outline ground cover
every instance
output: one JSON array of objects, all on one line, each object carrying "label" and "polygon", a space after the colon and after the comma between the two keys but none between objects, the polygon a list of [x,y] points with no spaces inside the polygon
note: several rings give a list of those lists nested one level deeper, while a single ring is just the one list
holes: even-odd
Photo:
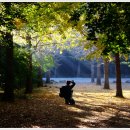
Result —
[{"label": "ground cover", "polygon": [[34,93],[30,95],[26,98],[17,98],[14,103],[10,103],[0,102],[0,127],[3,128],[129,128],[130,126],[130,84],[126,83],[123,84],[123,92],[124,98],[115,98],[115,83],[111,84],[111,89],[107,90],[103,89],[103,86],[98,86],[94,84],[89,83],[85,84],[77,84],[74,89],[73,97],[77,103],[73,106],[64,104],[64,99],[58,96],[59,88],[62,84],[54,84],[47,87],[38,88],[34,90]]}]

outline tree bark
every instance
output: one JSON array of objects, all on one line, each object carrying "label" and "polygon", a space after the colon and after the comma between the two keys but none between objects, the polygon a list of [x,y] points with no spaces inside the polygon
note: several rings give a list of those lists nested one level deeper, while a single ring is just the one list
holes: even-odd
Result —
[{"label": "tree bark", "polygon": [[95,82],[94,75],[94,61],[95,63],[94,59],[92,62],[91,60],[91,83],[94,83]]},{"label": "tree bark", "polygon": [[100,68],[101,64],[100,62],[97,62],[97,80],[96,84],[99,85],[101,85],[101,72]]},{"label": "tree bark", "polygon": [[0,43],[0,88],[2,85],[2,52],[1,54],[2,51],[2,47]]},{"label": "tree bark", "polygon": [[105,79],[104,84],[104,89],[110,89],[109,82],[109,63],[108,59],[105,59],[104,64],[104,81]]},{"label": "tree bark", "polygon": [[122,88],[121,79],[121,75],[120,64],[120,60],[119,53],[118,53],[116,54],[115,55],[116,70],[116,97],[123,97]]},{"label": "tree bark", "polygon": [[49,69],[46,73],[46,83],[50,83],[50,71]]},{"label": "tree bark", "polygon": [[42,87],[43,86],[42,75],[42,69],[40,65],[38,68],[38,81],[37,85],[38,87]]},{"label": "tree bark", "polygon": [[56,79],[57,75],[57,68],[55,66],[54,71],[54,76]]},{"label": "tree bark", "polygon": [[13,63],[14,59],[13,54],[13,37],[10,32],[7,32],[5,36],[6,46],[6,74],[5,79],[6,77],[5,84],[4,92],[2,100],[5,101],[14,101],[14,67]]},{"label": "tree bark", "polygon": [[32,93],[33,88],[32,81],[32,53],[30,49],[31,49],[31,37],[32,36],[28,35],[26,36],[26,40],[28,44],[29,48],[28,61],[28,71],[26,77],[26,86],[25,93],[27,94],[28,93]]},{"label": "tree bark", "polygon": [[77,72],[77,77],[80,77],[80,61],[78,61]]}]

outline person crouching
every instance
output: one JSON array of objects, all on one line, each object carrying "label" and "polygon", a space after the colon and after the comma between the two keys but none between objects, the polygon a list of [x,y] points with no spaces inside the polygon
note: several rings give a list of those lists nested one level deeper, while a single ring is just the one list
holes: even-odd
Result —
[{"label": "person crouching", "polygon": [[77,84],[73,81],[67,81],[65,86],[62,86],[60,89],[60,97],[63,97],[65,100],[65,104],[70,105],[74,105],[75,104],[75,100],[72,98],[73,92],[72,88]]}]

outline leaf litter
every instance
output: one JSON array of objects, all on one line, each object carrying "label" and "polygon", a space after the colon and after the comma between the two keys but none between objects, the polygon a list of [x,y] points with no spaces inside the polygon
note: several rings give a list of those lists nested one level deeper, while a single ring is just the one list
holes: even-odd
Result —
[{"label": "leaf litter", "polygon": [[97,86],[94,84],[77,84],[75,88],[74,89],[73,97],[76,101],[76,105],[65,105],[64,103],[64,99],[59,97],[58,95],[59,91],[59,86],[61,86],[61,84],[54,84],[56,85],[52,85],[49,87],[43,87],[35,89],[33,93],[28,96],[31,98],[23,99],[17,98],[14,103],[0,102],[0,127],[3,128],[129,128],[130,126],[130,88],[129,84],[124,84],[125,88],[124,86],[123,94],[125,98],[116,98],[115,95],[115,84],[111,84],[111,89],[109,90],[105,90],[104,91],[103,86]]}]

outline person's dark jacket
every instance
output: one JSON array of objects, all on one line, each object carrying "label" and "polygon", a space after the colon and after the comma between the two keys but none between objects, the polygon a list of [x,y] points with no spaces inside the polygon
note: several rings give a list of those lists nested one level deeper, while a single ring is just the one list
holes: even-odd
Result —
[{"label": "person's dark jacket", "polygon": [[72,88],[75,86],[75,82],[70,82],[73,84],[71,85],[62,86],[60,89],[60,94],[61,92],[62,97],[66,98],[70,98],[71,97],[73,92]]}]

